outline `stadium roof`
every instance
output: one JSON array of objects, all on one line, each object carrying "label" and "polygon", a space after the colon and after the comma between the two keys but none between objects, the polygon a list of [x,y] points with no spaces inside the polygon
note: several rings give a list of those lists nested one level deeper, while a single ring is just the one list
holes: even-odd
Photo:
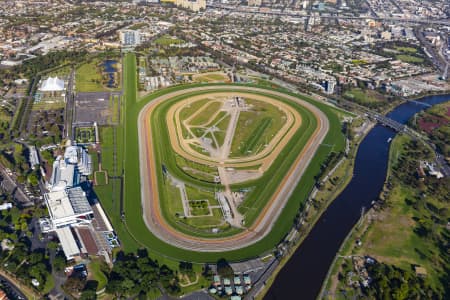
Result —
[{"label": "stadium roof", "polygon": [[63,251],[67,259],[69,260],[80,254],[80,250],[77,244],[69,226],[68,226],[61,228],[57,228],[56,231],[58,238],[62,246]]},{"label": "stadium roof", "polygon": [[73,209],[76,214],[79,214],[92,213],[92,209],[88,201],[85,193],[82,189],[81,187],[76,187],[67,190],[68,196],[71,203]]},{"label": "stadium roof", "polygon": [[64,81],[55,77],[50,77],[43,81],[43,82],[39,90],[42,91],[49,91],[47,92],[54,91],[63,91],[64,89]]},{"label": "stadium roof", "polygon": [[76,223],[78,217],[87,215],[93,213],[91,207],[83,190],[79,186],[74,188],[65,190],[51,192],[44,195],[45,201],[48,208],[51,219],[55,227]]}]

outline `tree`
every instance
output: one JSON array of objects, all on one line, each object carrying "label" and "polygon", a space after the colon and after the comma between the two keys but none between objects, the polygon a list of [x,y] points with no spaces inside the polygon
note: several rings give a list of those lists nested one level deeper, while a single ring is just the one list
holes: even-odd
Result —
[{"label": "tree", "polygon": [[85,279],[78,277],[69,277],[64,284],[64,289],[70,293],[77,293],[84,289],[85,283]]},{"label": "tree", "polygon": [[217,263],[217,271],[220,276],[225,277],[230,277],[234,275],[234,271],[233,270],[227,261],[223,258],[221,259],[219,259]]},{"label": "tree", "polygon": [[53,268],[57,271],[60,271],[64,269],[66,265],[66,260],[64,254],[63,255],[60,251],[55,257],[53,260],[52,264]]}]

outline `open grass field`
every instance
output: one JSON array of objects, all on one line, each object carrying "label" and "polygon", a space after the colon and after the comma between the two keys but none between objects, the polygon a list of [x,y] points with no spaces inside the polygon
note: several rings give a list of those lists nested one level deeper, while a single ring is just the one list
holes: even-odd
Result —
[{"label": "open grass field", "polygon": [[[222,103],[215,101],[210,101],[202,107],[193,115],[188,119],[190,124],[195,126],[202,125],[207,125],[207,123],[211,118],[217,114],[219,110],[222,106]],[[180,121],[184,121],[183,119]]]},{"label": "open grass field", "polygon": [[228,82],[230,81],[229,77],[225,74],[220,72],[215,72],[211,73],[202,73],[193,75],[193,81],[199,83],[207,83],[216,82],[214,83],[221,82]]},{"label": "open grass field", "polygon": [[411,63],[423,63],[424,61],[424,59],[420,57],[404,54],[395,55],[396,59],[400,60],[404,62]]},{"label": "open grass field", "polygon": [[286,115],[280,110],[278,108],[271,104],[253,100],[246,100],[247,103],[253,107],[247,112],[243,112],[240,114],[237,126],[240,130],[237,131],[234,137],[231,147],[231,152],[233,157],[253,155],[261,151],[277,132],[282,128],[285,123]]},{"label": "open grass field", "polygon": [[65,103],[62,97],[55,97],[55,100],[53,101],[45,101],[45,100],[38,103],[33,103],[32,108],[33,111],[46,110],[54,110],[61,109],[65,107]]},{"label": "open grass field", "polygon": [[[76,69],[75,76],[75,88],[77,92],[96,92],[112,90],[118,90],[115,88],[108,88],[107,86],[110,79],[108,73],[106,73],[105,67],[102,61],[95,59],[91,61],[80,66]],[[119,85],[116,83],[120,82],[120,72],[113,72],[114,82],[114,86]],[[117,68],[118,66],[114,64],[114,68]]]},{"label": "open grass field", "polygon": [[99,186],[100,185],[106,185],[108,182],[107,176],[107,172],[105,171],[95,171],[94,177],[95,179],[95,185]]},{"label": "open grass field", "polygon": [[119,107],[120,103],[119,96],[117,95],[112,95],[110,98],[110,104],[112,113],[111,118],[111,123],[113,124],[117,124],[119,121],[119,113],[120,109]]},{"label": "open grass field", "polygon": [[75,82],[76,92],[93,92],[104,91],[105,89],[102,84],[102,80],[103,80],[100,68],[97,61],[92,62],[88,63],[82,65],[76,69]]},{"label": "open grass field", "polygon": [[363,90],[359,88],[353,88],[343,94],[345,97],[353,100],[358,103],[362,104],[375,103],[379,103],[385,101],[384,97],[382,95],[375,91],[371,90]]},{"label": "open grass field", "polygon": [[169,35],[165,35],[156,39],[154,42],[157,45],[164,46],[168,46],[172,44],[180,44],[184,42],[183,40],[176,38],[173,37]]},{"label": "open grass field", "polygon": [[[139,167],[139,156],[137,126],[134,122],[127,122],[127,120],[136,120],[139,112],[145,104],[158,96],[171,91],[182,90],[185,86],[179,86],[156,92],[139,101],[136,97],[136,63],[134,54],[127,54],[124,60],[125,100],[122,106],[124,112],[121,124],[124,130],[122,134],[117,133],[116,145],[127,145],[119,152],[117,172],[120,176],[122,161],[124,168],[124,200],[125,222],[121,222],[118,197],[119,190],[112,187],[121,185],[119,180],[111,180],[109,185],[96,187],[95,190],[110,218],[124,248],[131,251],[143,246],[149,249],[150,253],[158,257],[160,261],[173,266],[172,260],[180,259],[195,262],[213,262],[222,257],[232,260],[254,257],[271,248],[278,243],[289,229],[300,205],[306,198],[314,183],[314,176],[318,174],[321,164],[330,152],[330,147],[319,147],[300,182],[275,224],[271,233],[262,240],[250,246],[243,249],[219,253],[201,253],[180,249],[164,243],[149,232],[142,218],[142,210],[140,194]],[[312,102],[326,113],[330,121],[330,129],[323,143],[332,144],[335,151],[341,151],[344,147],[344,140],[340,130],[339,120],[331,107],[305,98],[306,101]],[[174,160],[167,160],[167,153],[159,153],[159,159],[168,162],[167,167],[171,172],[176,172],[177,178],[198,186],[214,188],[214,184],[210,184],[193,179],[179,170]],[[104,129],[102,141],[103,168],[110,170],[113,164],[112,155],[108,157],[106,149],[113,147],[112,128]],[[266,185],[270,184],[272,178],[268,175],[261,182]],[[286,151],[280,156],[280,161],[290,154]],[[162,174],[158,174],[159,179],[162,183]],[[301,141],[297,144],[301,148]]]},{"label": "open grass field", "polygon": [[417,53],[417,49],[412,47],[406,47],[399,46],[395,47],[396,50],[404,53],[409,53],[413,54]]}]

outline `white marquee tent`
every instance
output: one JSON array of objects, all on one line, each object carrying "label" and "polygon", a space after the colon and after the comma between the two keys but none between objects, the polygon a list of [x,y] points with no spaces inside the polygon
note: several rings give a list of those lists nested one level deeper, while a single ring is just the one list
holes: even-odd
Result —
[{"label": "white marquee tent", "polygon": [[48,78],[42,82],[42,84],[39,90],[44,92],[63,91],[64,89],[64,80],[58,79],[58,77],[50,77]]}]

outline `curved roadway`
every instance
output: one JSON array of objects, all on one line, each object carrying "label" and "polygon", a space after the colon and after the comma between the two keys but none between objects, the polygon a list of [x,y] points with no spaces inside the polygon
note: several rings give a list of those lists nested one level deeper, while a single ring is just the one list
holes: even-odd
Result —
[{"label": "curved roadway", "polygon": [[[220,252],[240,249],[253,244],[265,237],[271,230],[299,181],[329,129],[329,121],[325,114],[315,106],[299,98],[275,91],[253,87],[215,86],[211,86],[190,88],[165,94],[146,104],[139,114],[138,123],[141,186],[141,198],[144,222],[150,231],[161,240],[176,247],[201,252]],[[298,103],[313,113],[317,120],[317,127],[311,137],[266,205],[249,229],[229,237],[207,238],[195,237],[179,232],[168,224],[162,215],[159,203],[157,178],[155,173],[157,169],[153,157],[153,140],[151,132],[150,122],[148,118],[154,108],[163,101],[187,93],[208,90],[221,90],[259,92],[280,97]]]}]

